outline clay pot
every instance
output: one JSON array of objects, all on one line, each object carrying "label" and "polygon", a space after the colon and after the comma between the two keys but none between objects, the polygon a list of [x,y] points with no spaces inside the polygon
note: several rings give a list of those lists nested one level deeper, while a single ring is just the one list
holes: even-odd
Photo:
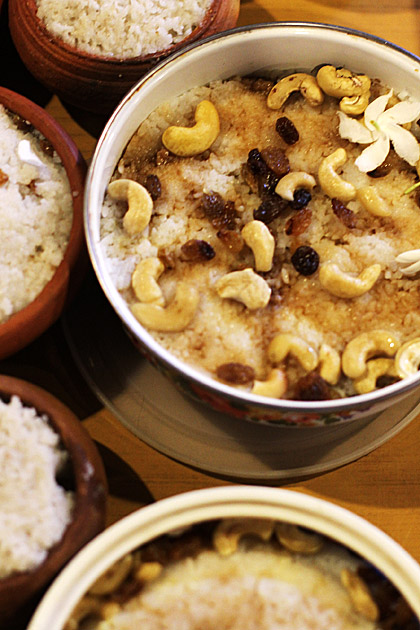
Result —
[{"label": "clay pot", "polygon": [[18,396],[24,405],[35,408],[39,414],[46,414],[54,430],[60,435],[64,449],[69,453],[70,463],[68,476],[75,498],[73,517],[60,542],[51,548],[45,561],[35,570],[16,574],[0,580],[0,628],[17,611],[25,608],[26,604],[39,596],[59,571],[76,552],[104,528],[106,503],[107,485],[102,461],[94,443],[76,416],[57,399],[46,391],[25,381],[11,377],[0,375],[0,398],[7,402],[13,394]]},{"label": "clay pot", "polygon": [[13,315],[4,323],[0,325],[0,360],[13,354],[35,339],[57,320],[70,297],[74,292],[82,274],[82,270],[86,257],[83,227],[83,191],[87,165],[72,139],[46,111],[25,97],[4,88],[0,88],[0,102],[9,110],[19,115],[25,120],[30,122],[48,141],[54,148],[62,161],[68,177],[73,195],[73,221],[69,241],[62,261],[52,278],[32,303]]},{"label": "clay pot", "polygon": [[103,57],[82,52],[64,43],[49,32],[36,14],[37,8],[35,0],[9,0],[9,12],[10,30],[15,46],[25,65],[38,81],[54,92],[65,102],[87,111],[109,115],[134,83],[161,60],[188,44],[235,26],[238,19],[240,0],[213,0],[203,22],[185,39],[163,51],[143,56],[126,59]]}]

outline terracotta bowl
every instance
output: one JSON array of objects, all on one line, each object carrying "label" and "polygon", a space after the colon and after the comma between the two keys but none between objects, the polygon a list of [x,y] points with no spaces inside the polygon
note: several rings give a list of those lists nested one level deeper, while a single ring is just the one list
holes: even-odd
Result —
[{"label": "terracotta bowl", "polygon": [[9,0],[9,17],[11,34],[17,50],[26,66],[39,81],[56,94],[65,102],[85,110],[100,114],[109,114],[135,82],[158,62],[187,44],[235,26],[239,11],[240,0],[213,0],[209,9],[202,23],[194,29],[190,35],[180,42],[163,51],[135,58],[121,59],[114,57],[102,57],[82,52],[64,43],[49,32],[36,14],[37,9],[35,0]]},{"label": "terracotta bowl", "polygon": [[151,71],[130,91],[111,117],[97,144],[87,179],[85,199],[86,235],[89,252],[98,279],[107,297],[134,343],[164,375],[170,378],[183,392],[221,412],[243,419],[297,427],[317,427],[373,418],[389,407],[397,405],[414,390],[420,391],[420,372],[398,382],[368,393],[345,398],[306,401],[264,397],[220,382],[176,357],[160,345],[134,316],[125,300],[116,288],[106,264],[106,258],[101,244],[100,223],[103,200],[111,176],[127,144],[140,125],[158,105],[192,88],[234,76],[256,75],[274,78],[291,69],[307,71],[325,63],[357,69],[394,87],[396,91],[406,90],[420,100],[420,61],[418,57],[390,43],[368,34],[331,25],[293,22],[279,22],[237,28],[204,41],[193,44],[187,49],[173,55]]},{"label": "terracotta bowl", "polygon": [[76,552],[104,528],[107,486],[104,468],[101,459],[94,443],[75,415],[57,399],[46,391],[23,380],[0,375],[0,398],[7,402],[13,394],[18,396],[24,405],[35,408],[38,413],[47,415],[54,430],[60,435],[63,446],[70,455],[69,484],[74,492],[75,500],[74,515],[60,542],[51,548],[45,561],[35,570],[23,573],[18,573],[8,578],[0,579],[0,627],[5,627],[1,623],[35,597],[40,595],[45,587]]},{"label": "terracotta bowl", "polygon": [[98,578],[119,559],[136,549],[168,533],[185,531],[194,524],[203,524],[214,519],[247,518],[269,519],[308,528],[317,533],[330,538],[355,553],[377,569],[396,587],[408,602],[416,615],[420,616],[420,592],[418,586],[420,578],[420,566],[391,538],[368,522],[345,509],[326,501],[298,492],[282,489],[233,485],[190,492],[168,498],[134,512],[109,528],[88,545],[71,561],[49,589],[28,626],[28,630],[62,630],[73,609],[80,599]]},{"label": "terracotta bowl", "polygon": [[72,139],[46,111],[25,97],[4,88],[0,88],[0,102],[9,110],[17,114],[30,123],[50,142],[59,156],[67,173],[73,195],[73,221],[69,241],[62,261],[52,278],[32,303],[13,315],[4,323],[0,325],[0,360],[15,353],[35,339],[57,320],[71,295],[75,290],[80,279],[85,261],[85,253],[83,223],[83,194],[86,171],[86,164]]}]

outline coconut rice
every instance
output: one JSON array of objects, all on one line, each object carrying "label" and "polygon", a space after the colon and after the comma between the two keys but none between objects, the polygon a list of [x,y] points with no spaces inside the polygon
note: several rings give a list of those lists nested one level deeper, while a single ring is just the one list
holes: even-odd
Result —
[{"label": "coconut rice", "polygon": [[68,456],[60,444],[59,437],[51,427],[45,415],[38,415],[35,409],[25,406],[17,396],[13,396],[9,402],[0,401],[0,579],[6,578],[16,573],[34,570],[44,561],[50,548],[59,541],[71,520],[74,501],[72,494],[57,483],[57,475],[63,468]]},{"label": "coconut rice", "polygon": [[42,20],[48,30],[68,44],[90,54],[123,58],[130,58],[162,51],[187,37],[203,20],[212,0],[179,0],[172,2],[157,0],[70,0],[57,2],[53,0],[36,0],[38,17]]},{"label": "coconut rice", "polygon": [[0,106],[0,239],[2,256],[0,262],[0,325],[33,301],[49,281],[62,260],[69,238],[73,217],[73,203],[68,178],[61,162],[44,138],[24,121]]},{"label": "coconut rice", "polygon": [[[299,92],[291,94],[281,111],[267,107],[267,94],[274,85],[268,81],[235,78],[198,87],[158,107],[140,126],[119,163],[114,179],[125,178],[149,187],[154,197],[151,222],[140,234],[130,235],[122,224],[128,204],[105,195],[101,223],[101,243],[109,272],[116,286],[133,310],[138,302],[131,280],[139,259],[158,258],[165,268],[158,280],[164,304],[170,304],[180,283],[185,281],[199,293],[199,303],[192,321],[180,332],[163,332],[147,326],[157,341],[179,359],[220,380],[265,395],[312,400],[359,394],[354,378],[341,373],[326,384],[318,377],[322,362],[318,359],[332,351],[339,361],[348,343],[360,334],[380,330],[392,336],[394,347],[417,338],[420,324],[418,275],[407,276],[397,258],[400,254],[417,249],[420,230],[420,210],[415,191],[405,194],[419,179],[415,169],[391,149],[385,163],[373,173],[361,172],[354,164],[363,147],[339,135],[338,99],[325,94],[322,104],[313,106]],[[264,308],[249,308],[238,298],[223,298],[217,288],[221,278],[234,271],[255,268],[254,252],[242,242],[241,228],[256,219],[265,222],[276,243],[270,271],[256,271],[270,291],[270,300]],[[308,199],[296,206],[294,199],[271,221],[263,213],[263,194],[253,177],[251,157],[271,161],[281,150],[286,155],[290,172],[305,172],[316,179]],[[192,157],[176,157],[162,145],[162,133],[170,126],[192,126],[197,105],[205,100],[213,103],[220,119],[220,132],[209,149]],[[336,173],[357,190],[367,187],[383,200],[387,210],[384,216],[373,215],[356,196],[348,202],[330,199],[317,181],[320,163],[338,149],[346,149],[346,163]],[[327,263],[335,265],[350,279],[361,275],[368,268],[379,269],[379,276],[371,288],[358,297],[338,297],[320,283],[320,268]],[[280,359],[270,359],[270,343],[278,335],[289,335],[315,353],[316,364],[305,368],[293,350]],[[315,251],[320,263],[307,276],[297,269],[291,257],[301,245]],[[279,396],[254,386],[268,380],[274,367],[287,384]],[[299,141],[289,145],[275,127],[280,116],[288,119],[298,131]],[[193,261],[185,244],[195,241],[210,245],[211,257]],[[372,81],[371,101],[390,92],[377,81]],[[373,387],[399,379],[392,367],[386,376]],[[222,209],[216,221],[210,214],[218,204]],[[159,183],[160,191],[153,191],[153,180]],[[400,100],[394,94],[388,106]],[[270,186],[270,176],[263,185]]]},{"label": "coconut rice", "polygon": [[[395,617],[397,607],[405,611],[407,628],[414,616],[395,588],[364,561],[341,546],[313,532],[292,525],[254,519],[229,519],[225,521],[216,521],[155,540],[121,559],[96,581],[72,613],[65,630],[136,630],[140,627],[155,630],[170,628],[177,630],[302,630],[373,630],[397,621]],[[381,592],[386,593],[388,607],[383,606]]]}]

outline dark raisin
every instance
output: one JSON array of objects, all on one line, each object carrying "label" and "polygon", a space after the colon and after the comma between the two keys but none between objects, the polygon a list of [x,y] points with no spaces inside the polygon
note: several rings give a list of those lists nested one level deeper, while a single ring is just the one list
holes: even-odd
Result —
[{"label": "dark raisin", "polygon": [[158,256],[161,261],[164,265],[166,269],[171,270],[169,269],[174,269],[176,266],[176,256],[174,252],[172,251],[168,251],[165,249],[159,251]]},{"label": "dark raisin", "polygon": [[301,209],[292,217],[286,222],[285,229],[285,234],[290,235],[297,236],[303,233],[310,226],[312,219],[312,210],[306,206]]},{"label": "dark raisin", "polygon": [[300,400],[312,401],[321,400],[327,400],[332,397],[329,385],[326,382],[317,372],[310,372],[300,379],[298,381],[296,385],[293,398]]},{"label": "dark raisin", "polygon": [[157,200],[161,195],[161,184],[159,179],[157,175],[153,174],[149,174],[146,179],[145,186],[153,200]]},{"label": "dark raisin", "polygon": [[243,77],[242,82],[252,91],[261,93],[267,96],[271,90],[274,85],[274,82],[263,78],[257,78],[249,76],[250,77]]},{"label": "dark raisin", "polygon": [[280,148],[271,147],[261,150],[261,156],[268,167],[274,174],[280,178],[287,174],[290,170],[290,166],[289,161],[284,151]]},{"label": "dark raisin", "polygon": [[32,123],[28,120],[15,113],[12,113],[12,117],[13,121],[18,129],[24,132],[31,132],[33,131],[33,127]]},{"label": "dark raisin", "polygon": [[276,187],[280,177],[272,170],[265,161],[261,152],[257,149],[252,149],[248,155],[247,165],[253,175],[256,179],[258,190],[258,194],[261,196],[274,193]]},{"label": "dark raisin", "polygon": [[301,274],[305,276],[309,276],[316,272],[318,268],[319,264],[319,255],[312,247],[308,246],[301,246],[296,249],[291,258],[292,263],[296,270]]},{"label": "dark raisin", "polygon": [[267,166],[263,159],[259,150],[256,148],[250,151],[248,155],[247,163],[252,173],[258,175],[266,172]]},{"label": "dark raisin", "polygon": [[312,196],[309,190],[305,188],[299,188],[294,192],[293,201],[290,202],[290,206],[294,209],[298,210],[302,208],[308,204],[312,200]]},{"label": "dark raisin", "polygon": [[234,254],[238,254],[242,249],[244,245],[244,240],[241,234],[234,230],[230,230],[226,228],[223,228],[217,232],[217,236],[225,246],[229,250]]},{"label": "dark raisin", "polygon": [[333,212],[339,219],[347,228],[352,229],[356,227],[356,221],[355,214],[348,208],[347,208],[343,202],[336,198],[332,198],[332,204]]},{"label": "dark raisin", "polygon": [[233,362],[220,365],[216,371],[217,377],[221,380],[234,384],[247,384],[254,380],[255,376],[254,369],[250,366]]},{"label": "dark raisin", "polygon": [[196,239],[191,239],[184,243],[181,247],[181,260],[188,262],[204,262],[210,260],[215,257],[215,252],[213,248],[207,241]]},{"label": "dark raisin", "polygon": [[265,197],[258,208],[254,210],[253,215],[254,219],[261,221],[266,224],[270,223],[281,215],[288,207],[288,202],[277,195],[270,195]]},{"label": "dark raisin", "polygon": [[284,141],[286,144],[291,145],[295,144],[299,139],[299,133],[294,124],[290,119],[284,116],[280,118],[276,121],[276,131]]},{"label": "dark raisin", "polygon": [[235,229],[236,225],[236,212],[234,202],[230,201],[225,202],[220,194],[214,192],[204,193],[202,199],[202,208],[206,216],[211,222],[215,229],[220,229],[224,227],[228,229]]},{"label": "dark raisin", "polygon": [[52,144],[50,143],[45,139],[41,139],[39,143],[40,147],[44,154],[50,157],[54,157],[54,148]]}]

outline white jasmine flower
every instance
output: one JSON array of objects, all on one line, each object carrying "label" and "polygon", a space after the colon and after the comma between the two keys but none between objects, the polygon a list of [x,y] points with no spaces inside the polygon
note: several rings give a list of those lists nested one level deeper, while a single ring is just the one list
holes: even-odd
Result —
[{"label": "white jasmine flower", "polygon": [[392,89],[388,94],[383,95],[371,102],[365,110],[363,122],[349,117],[342,112],[338,112],[340,120],[339,127],[339,132],[342,137],[359,144],[369,144],[370,146],[363,150],[360,156],[354,162],[361,172],[369,172],[381,165],[388,155],[391,141],[397,154],[411,165],[415,166],[419,160],[420,156],[419,144],[413,134],[401,125],[415,121],[420,115],[420,103],[410,100],[401,101],[387,110],[386,107],[393,93]]},{"label": "white jasmine flower", "polygon": [[420,249],[416,249],[414,250],[409,250],[400,254],[395,258],[396,262],[406,266],[401,269],[401,274],[408,276],[413,276],[417,274],[420,270]]}]

